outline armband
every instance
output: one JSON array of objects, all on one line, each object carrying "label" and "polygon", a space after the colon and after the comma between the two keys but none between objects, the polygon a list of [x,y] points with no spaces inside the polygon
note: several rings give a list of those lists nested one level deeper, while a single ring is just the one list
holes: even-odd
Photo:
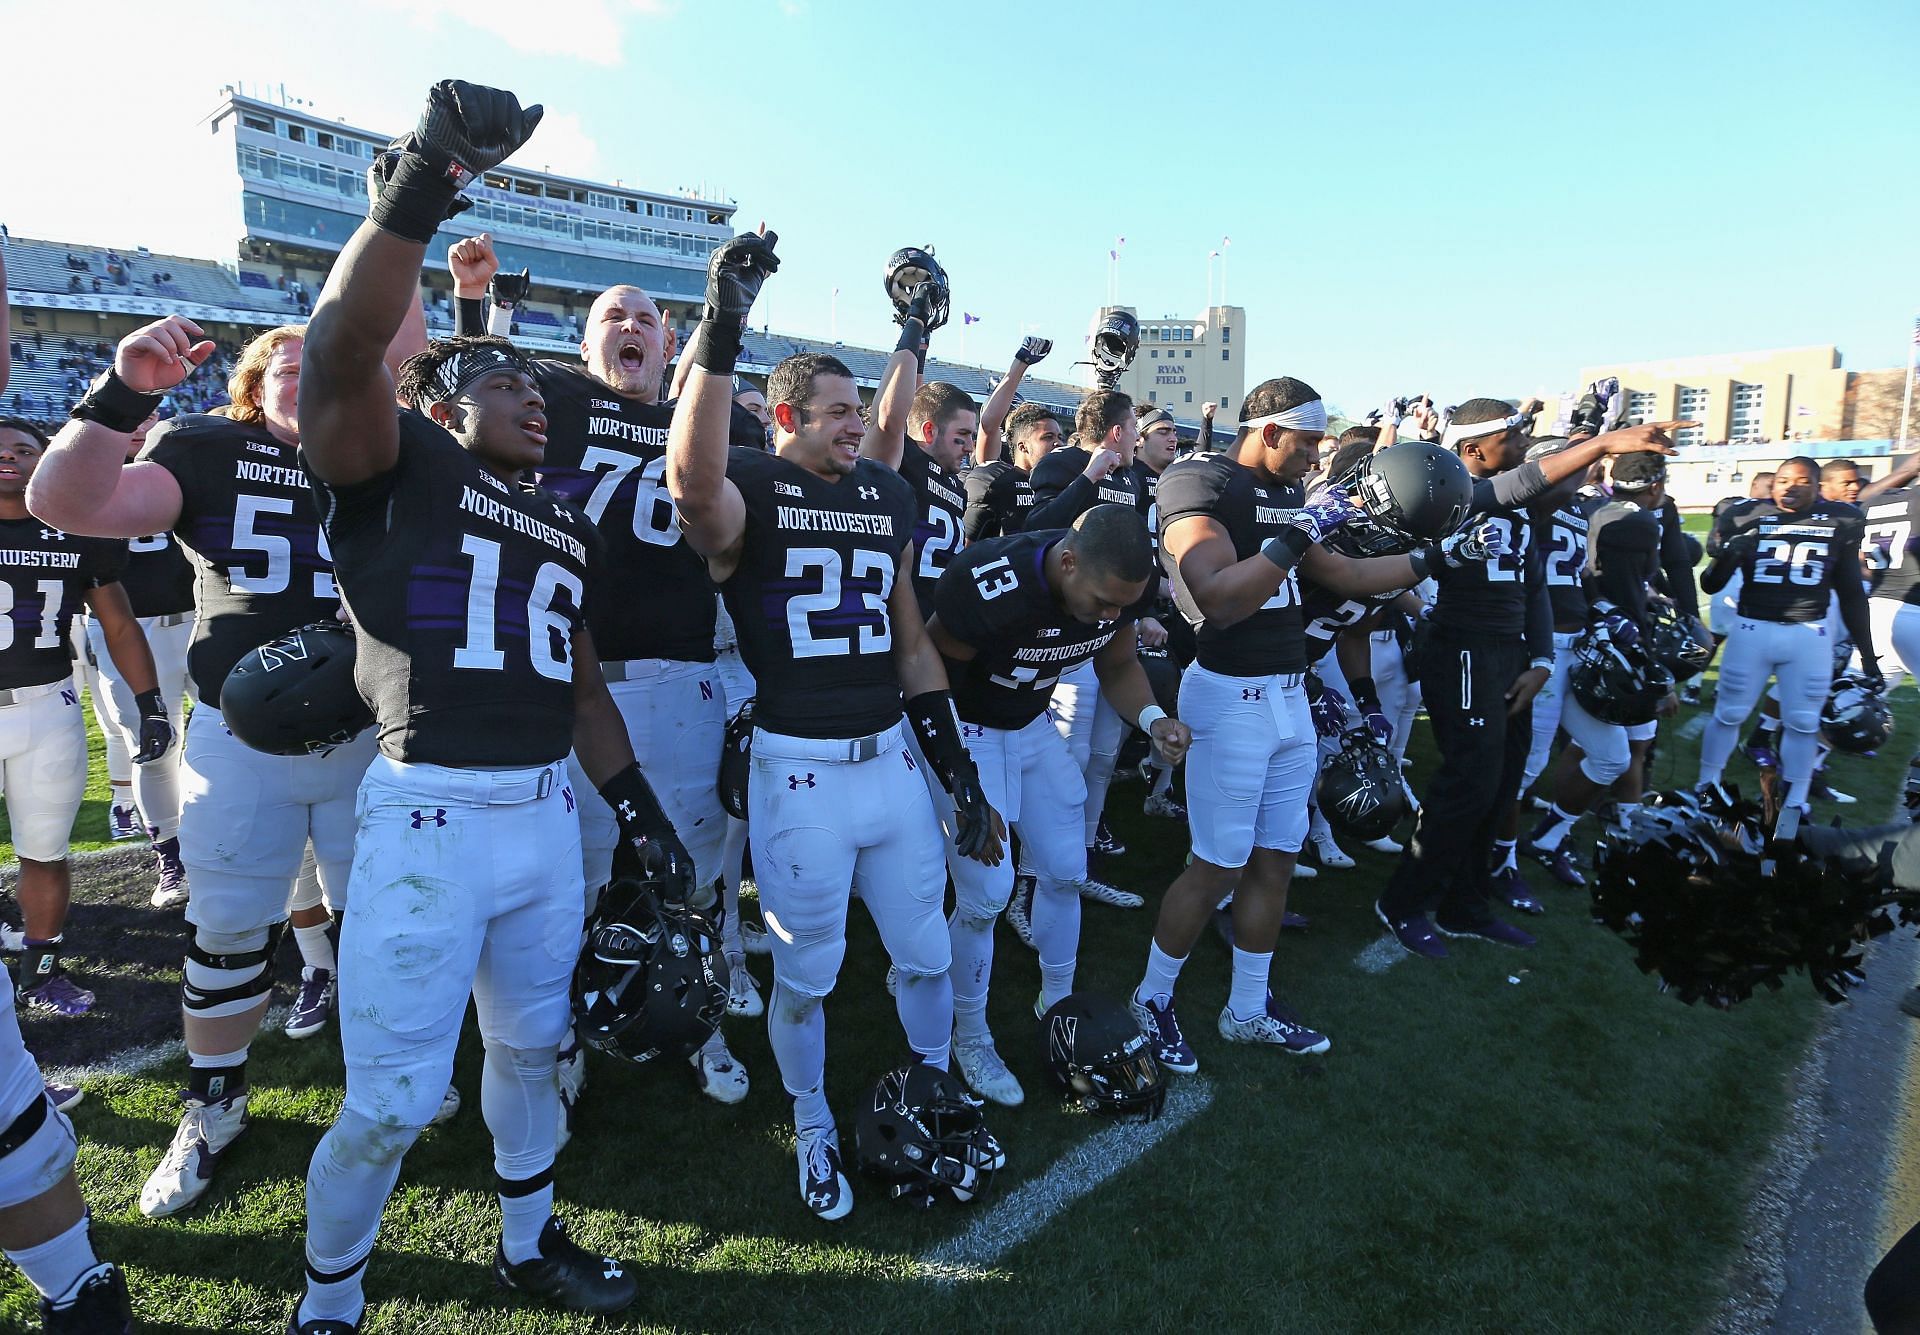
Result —
[{"label": "armband", "polygon": [[159,406],[164,395],[142,393],[131,388],[109,366],[89,387],[85,395],[69,411],[70,419],[91,421],[120,434],[131,435]]},{"label": "armband", "polygon": [[1152,726],[1157,722],[1168,717],[1166,711],[1156,704],[1150,704],[1142,709],[1136,720],[1137,725],[1141,732],[1151,735]]}]

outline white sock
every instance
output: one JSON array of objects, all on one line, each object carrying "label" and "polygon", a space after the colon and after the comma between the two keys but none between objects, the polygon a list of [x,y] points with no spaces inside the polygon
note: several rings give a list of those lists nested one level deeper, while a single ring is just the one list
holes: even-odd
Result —
[{"label": "white sock", "polygon": [[1071,884],[1041,879],[1036,884],[1030,915],[1033,937],[1040,964],[1043,1007],[1050,1007],[1072,991],[1076,968],[1081,919],[1081,901],[1076,888]]},{"label": "white sock", "polygon": [[1495,873],[1517,869],[1516,841],[1496,840],[1493,846],[1494,864],[1493,869]]},{"label": "white sock", "polygon": [[309,926],[294,926],[294,932],[297,946],[304,962],[308,967],[333,973],[337,972],[336,954],[328,932],[328,925],[323,922]]},{"label": "white sock", "polygon": [[1272,952],[1254,953],[1234,947],[1232,951],[1232,979],[1228,1010],[1234,1019],[1243,1021],[1253,1019],[1265,1013],[1272,956]]},{"label": "white sock", "polygon": [[88,1227],[89,1217],[84,1211],[81,1218],[64,1231],[45,1242],[32,1247],[8,1251],[7,1255],[28,1278],[43,1297],[55,1300],[67,1295],[81,1277],[101,1264],[93,1249]]},{"label": "white sock", "polygon": [[1164,1005],[1170,1002],[1180,972],[1186,961],[1186,957],[1175,958],[1164,952],[1155,941],[1150,943],[1149,958],[1146,972],[1134,996],[1141,1002],[1154,1001]]},{"label": "white sock", "polygon": [[897,977],[896,1009],[910,1046],[925,1064],[944,1070],[949,1064],[954,1010],[950,975],[946,971],[934,976],[916,975],[901,971]]},{"label": "white sock", "polygon": [[1549,807],[1549,817],[1551,822],[1533,842],[1537,847],[1549,851],[1558,850],[1578,820],[1580,813],[1567,811],[1554,802]]},{"label": "white sock", "polygon": [[357,1324],[366,1306],[362,1286],[367,1257],[363,1257],[348,1269],[323,1279],[314,1269],[310,1261],[307,1268],[307,1289],[297,1311],[300,1322],[332,1319]]},{"label": "white sock", "polygon": [[816,1086],[809,1091],[793,1095],[796,1131],[803,1132],[820,1130],[831,1131],[834,1127],[834,1121],[822,1087]]},{"label": "white sock", "polygon": [[1173,775],[1173,767],[1156,757],[1152,766],[1154,776],[1152,786],[1152,796],[1163,797],[1169,792]]},{"label": "white sock", "polygon": [[[502,1247],[508,1262],[520,1264],[540,1257],[539,1237],[547,1221],[553,1214],[554,1193],[550,1172],[541,1186],[525,1194],[509,1195],[502,1192],[498,1197],[502,1215]],[[501,1182],[502,1188],[515,1185]]]}]

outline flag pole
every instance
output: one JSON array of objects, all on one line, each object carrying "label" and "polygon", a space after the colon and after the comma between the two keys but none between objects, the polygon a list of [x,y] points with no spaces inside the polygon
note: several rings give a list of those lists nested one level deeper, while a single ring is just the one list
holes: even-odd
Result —
[{"label": "flag pole", "polygon": [[1896,453],[1904,453],[1907,448],[1909,433],[1908,425],[1915,373],[1916,360],[1920,358],[1920,317],[1916,317],[1912,336],[1909,346],[1909,360],[1903,393],[1903,401]]}]

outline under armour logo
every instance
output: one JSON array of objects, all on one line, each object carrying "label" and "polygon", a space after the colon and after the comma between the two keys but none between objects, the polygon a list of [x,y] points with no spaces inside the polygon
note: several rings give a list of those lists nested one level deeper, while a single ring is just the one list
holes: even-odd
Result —
[{"label": "under armour logo", "polygon": [[796,774],[787,775],[790,791],[796,791],[803,785],[809,789],[817,787],[814,773],[808,773],[804,777]]},{"label": "under armour logo", "polygon": [[620,820],[625,823],[631,823],[637,819],[637,813],[629,800],[623,799],[618,803],[617,810]]},{"label": "under armour logo", "polygon": [[1264,688],[1252,687],[1243,689],[1241,695],[1242,700],[1256,702],[1264,700],[1265,696]]},{"label": "under armour logo", "polygon": [[611,1257],[602,1257],[604,1267],[603,1278],[610,1280],[622,1277],[624,1272],[620,1264]]},{"label": "under armour logo", "polygon": [[434,809],[430,815],[423,810],[417,809],[411,812],[411,827],[416,830],[424,828],[425,824],[430,821],[437,827],[444,827],[447,823],[445,809]]},{"label": "under armour logo", "polygon": [[858,487],[859,495],[862,500],[878,500],[880,494],[878,488],[863,485]]},{"label": "under armour logo", "polygon": [[1469,726],[1478,728],[1485,726],[1486,719],[1480,717],[1473,717],[1468,720]]},{"label": "under armour logo", "polygon": [[576,808],[576,800],[574,795],[570,786],[565,786],[562,793],[566,811],[570,813],[574,812]]},{"label": "under armour logo", "polygon": [[962,736],[984,738],[985,729],[983,725],[962,724]]},{"label": "under armour logo", "polygon": [[63,531],[43,527],[39,530],[40,538],[44,541],[65,541],[67,536]]},{"label": "under armour logo", "polygon": [[61,696],[63,703],[70,706],[77,706],[78,702],[78,694],[76,690],[68,689],[62,689]]}]

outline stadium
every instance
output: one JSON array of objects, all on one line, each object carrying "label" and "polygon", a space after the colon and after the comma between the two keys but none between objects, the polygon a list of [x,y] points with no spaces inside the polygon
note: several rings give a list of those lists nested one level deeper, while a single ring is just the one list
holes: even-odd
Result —
[{"label": "stadium", "polygon": [[[499,1164],[481,1105],[497,1097],[478,1012],[463,1009],[447,1119],[421,1134],[383,1211],[364,1298],[366,1331],[881,1330],[907,1326],[1089,1329],[1738,1331],[1793,1328],[1801,1269],[1829,1265],[1852,1291],[1920,1210],[1910,1159],[1890,1152],[1885,1195],[1846,1196],[1806,1142],[1822,1133],[1809,1079],[1856,1080],[1892,1122],[1905,1098],[1835,1049],[1867,1026],[1879,1042],[1917,964],[1911,939],[1880,942],[1843,1018],[1800,982],[1731,1006],[1681,1005],[1596,918],[1586,882],[1555,884],[1549,858],[1519,864],[1539,893],[1524,951],[1471,940],[1435,966],[1375,906],[1415,838],[1411,810],[1383,836],[1307,833],[1275,962],[1276,990],[1338,1042],[1275,1054],[1223,1042],[1244,956],[1231,907],[1209,912],[1179,992],[1204,1073],[1169,1076],[1157,1117],[1130,1121],[1052,1086],[1048,1031],[1034,1022],[1053,980],[1010,917],[991,916],[996,981],[985,1014],[1026,1100],[987,1108],[1006,1159],[985,1190],[919,1199],[852,1173],[853,1116],[878,1075],[914,1058],[892,1018],[903,977],[883,927],[855,913],[822,1029],[859,1209],[845,1220],[794,1200],[795,1104],[766,1021],[731,1012],[720,1028],[744,1074],[738,1100],[714,1095],[699,1058],[636,1063],[598,1052],[550,1176],[568,1231],[631,1269],[639,1294],[618,1318],[533,1306],[501,1279]],[[267,938],[270,1009],[250,1052],[251,1122],[204,1196],[161,1216],[148,1200],[188,1071],[179,1000],[198,986],[178,905],[155,909],[149,842],[113,828],[129,788],[114,783],[96,684],[85,693],[89,777],[73,830],[69,969],[94,997],[84,1016],[21,1005],[20,1032],[49,1084],[84,1092],[71,1114],[93,1246],[123,1270],[139,1329],[280,1331],[320,1273],[305,1249],[309,1157],[340,1116],[347,1083],[338,1018],[290,1039],[310,965],[292,931]],[[227,87],[206,123],[233,172],[234,253],[199,257],[15,235],[3,238],[12,361],[0,410],[55,431],[136,330],[182,316],[216,345],[197,374],[156,396],[161,422],[226,406],[228,380],[258,334],[308,322],[369,209],[367,169],[392,138]],[[734,201],[534,171],[507,160],[479,173],[426,248],[418,286],[430,338],[470,332],[449,272],[449,249],[485,233],[502,272],[532,275],[508,326],[521,354],[580,373],[589,315],[614,285],[642,288],[688,359],[710,302],[709,261],[741,228]],[[1886,372],[1847,372],[1834,348],[1729,355],[1695,364],[1587,366],[1533,431],[1558,447],[1689,418],[1702,422],[1660,473],[1665,496],[1700,550],[1648,577],[1671,597],[1717,567],[1720,504],[1762,473],[1849,460],[1869,486],[1901,465],[1902,418],[1864,406]],[[1085,343],[1059,339],[1049,370],[1086,358],[1082,382],[1020,374],[1017,397],[1085,437],[1088,401],[1118,388],[1145,426],[1171,424],[1185,464],[1200,462],[1265,402],[1240,365],[1249,312],[1222,299],[1191,318],[1100,304]],[[1195,795],[1185,768],[1157,764],[1152,703],[1117,758],[1106,803],[1090,815],[1075,991],[1128,999],[1164,899],[1206,853],[1182,825]],[[1904,821],[1915,801],[1904,761],[1920,731],[1920,700],[1895,665],[1877,745],[1823,749],[1807,823]],[[873,433],[903,414],[901,353],[746,323],[733,382],[775,396],[780,365],[811,354],[845,365]],[[1633,760],[1646,795],[1694,791],[1723,678],[1717,662]],[[1581,741],[1547,727],[1558,763],[1521,804],[1521,834],[1566,815],[1568,861],[1596,882],[1612,826],[1551,804]],[[1392,786],[1429,799],[1447,773],[1430,715],[1407,707]],[[1720,782],[1778,808],[1780,706],[1770,742],[1746,731]],[[984,411],[1009,373],[933,355],[918,372]],[[1827,1191],[1860,1211],[1844,1243],[1811,1244],[1801,1196]],[[15,1270],[0,1278],[0,1328],[39,1330],[44,1293]],[[0,823],[13,899],[0,916],[24,921],[13,808]],[[1132,324],[1135,347],[1103,377],[1099,335]],[[1327,406],[1318,420],[1330,445],[1375,422]],[[774,1007],[777,966],[756,952],[743,965]],[[739,889],[749,924],[765,910],[749,876]],[[912,742],[928,772],[941,767],[932,733]],[[1218,410],[1219,427],[1203,436],[1194,392]],[[1864,1163],[1887,1148],[1865,1137],[1846,1149]],[[1436,423],[1433,436],[1472,446],[1464,427]],[[1358,675],[1323,659],[1330,683]],[[797,763],[791,792],[816,778]]]}]

